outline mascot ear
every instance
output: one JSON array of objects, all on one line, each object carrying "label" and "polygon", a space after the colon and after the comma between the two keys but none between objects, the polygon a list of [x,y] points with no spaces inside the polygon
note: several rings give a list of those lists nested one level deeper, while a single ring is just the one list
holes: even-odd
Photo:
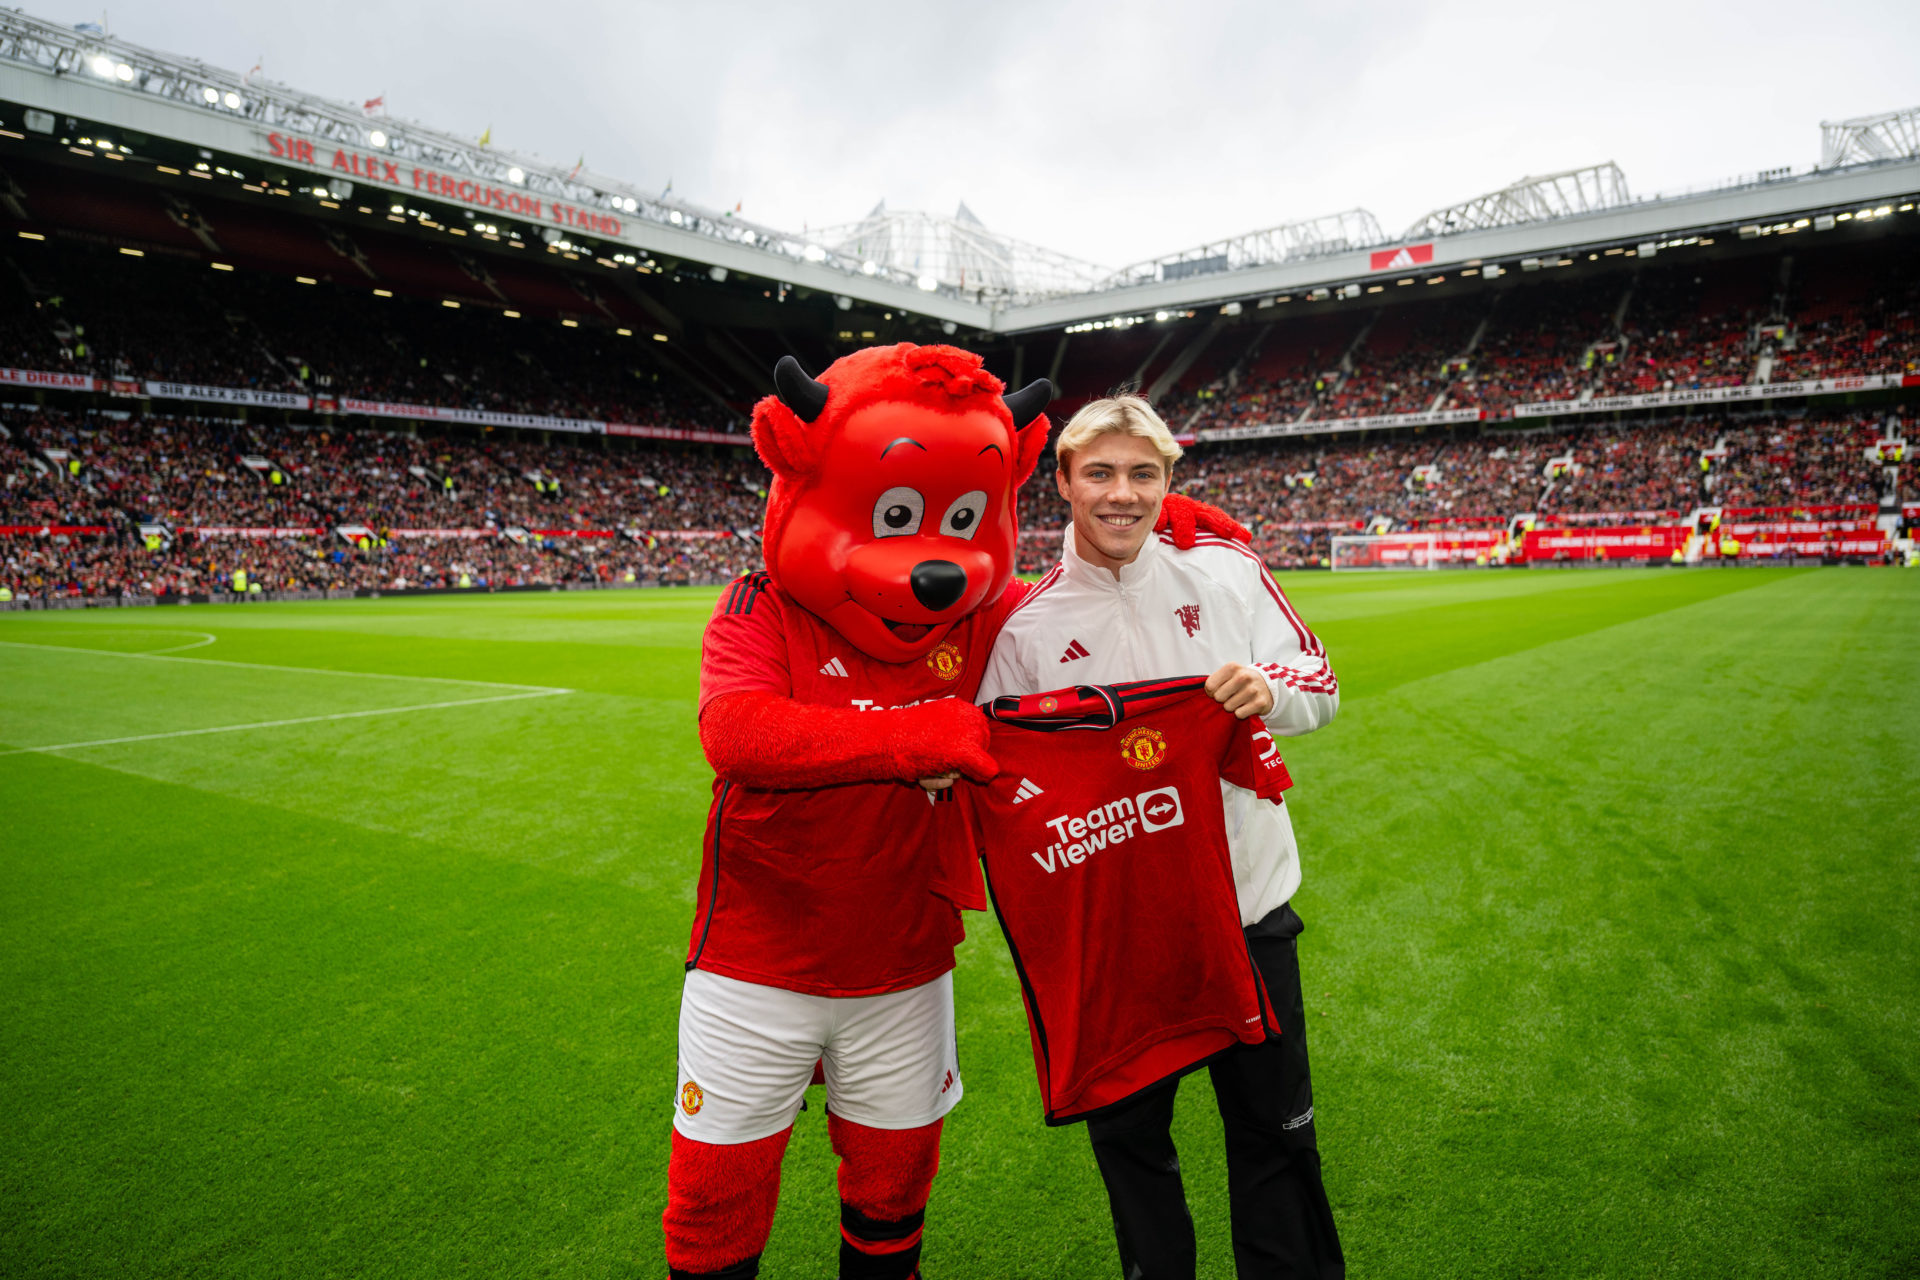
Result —
[{"label": "mascot ear", "polygon": [[819,467],[819,449],[809,426],[824,412],[830,388],[806,374],[796,359],[786,355],[775,365],[774,376],[777,395],[765,397],[755,405],[751,428],[753,441],[764,463],[778,475],[797,477],[810,474]]},{"label": "mascot ear", "polygon": [[1018,448],[1014,476],[1014,485],[1016,489],[1030,477],[1045,447],[1051,424],[1043,412],[1055,393],[1052,384],[1043,377],[1012,395],[1002,396],[1014,423]]}]

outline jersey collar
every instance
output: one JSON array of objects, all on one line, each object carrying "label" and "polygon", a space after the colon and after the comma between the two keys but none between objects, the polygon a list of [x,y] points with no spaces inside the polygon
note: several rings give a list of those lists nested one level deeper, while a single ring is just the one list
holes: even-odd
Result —
[{"label": "jersey collar", "polygon": [[1121,567],[1117,578],[1113,573],[1082,558],[1077,551],[1073,525],[1070,520],[1064,532],[1063,561],[1067,576],[1077,583],[1092,589],[1118,593],[1139,591],[1152,574],[1163,552],[1159,533],[1150,533],[1135,561]]}]

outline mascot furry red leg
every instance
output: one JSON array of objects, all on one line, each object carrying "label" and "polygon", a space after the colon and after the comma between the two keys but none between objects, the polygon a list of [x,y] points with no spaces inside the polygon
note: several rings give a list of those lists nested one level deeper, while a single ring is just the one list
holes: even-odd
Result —
[{"label": "mascot furry red leg", "polygon": [[[879,1280],[915,1276],[944,1117],[961,1097],[950,980],[962,909],[986,906],[967,834],[940,792],[954,774],[984,783],[995,775],[985,719],[972,703],[998,628],[1028,588],[1015,580],[1016,494],[1046,445],[1045,381],[1009,395],[975,355],[951,347],[903,345],[857,351],[812,379],[789,357],[776,366],[777,391],[754,408],[753,444],[774,475],[764,530],[765,569],[724,589],[702,643],[700,740],[716,773],[681,1007],[679,1081],[665,1226],[667,1263],[675,1276],[753,1277],[772,1226],[782,1154],[817,1062],[822,1064],[842,1202],[841,1276]],[[1184,546],[1196,529],[1247,536],[1214,509],[1169,497],[1164,519]]]}]

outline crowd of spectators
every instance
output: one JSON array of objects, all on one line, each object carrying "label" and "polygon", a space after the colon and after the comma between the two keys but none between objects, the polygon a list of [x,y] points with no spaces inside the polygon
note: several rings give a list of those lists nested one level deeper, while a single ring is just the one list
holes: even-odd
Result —
[{"label": "crowd of spectators", "polygon": [[[45,242],[16,264],[20,272],[4,282],[0,350],[14,367],[413,404],[724,431],[741,429],[740,415],[692,389],[657,358],[653,344],[619,332],[611,317],[602,325],[514,324],[508,308],[449,308],[416,298],[388,297],[245,272],[208,272],[201,263],[162,257],[131,259],[98,248]],[[581,309],[592,312],[594,300],[582,297]]]}]

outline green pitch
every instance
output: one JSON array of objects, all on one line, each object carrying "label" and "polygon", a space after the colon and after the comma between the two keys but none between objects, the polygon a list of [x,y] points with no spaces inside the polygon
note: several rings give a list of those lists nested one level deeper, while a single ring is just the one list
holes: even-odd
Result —
[{"label": "green pitch", "polygon": [[[699,637],[714,593],[663,591],[0,615],[0,1275],[39,1276],[658,1276],[677,998],[708,790],[692,717]],[[1344,690],[1339,721],[1288,749],[1306,880],[1299,903],[1325,1173],[1355,1276],[1891,1276],[1920,1274],[1920,656],[1920,573],[1759,570],[1303,576],[1285,583],[1329,647]],[[1115,1276],[1103,1194],[1079,1129],[1043,1129],[1013,972],[990,920],[973,916],[957,979],[967,1097],[951,1121],[926,1239],[930,1278]],[[797,1127],[765,1275],[830,1277],[838,1210],[818,1093]],[[1231,1275],[1219,1130],[1204,1074],[1184,1084],[1178,1128],[1206,1275]]]}]

